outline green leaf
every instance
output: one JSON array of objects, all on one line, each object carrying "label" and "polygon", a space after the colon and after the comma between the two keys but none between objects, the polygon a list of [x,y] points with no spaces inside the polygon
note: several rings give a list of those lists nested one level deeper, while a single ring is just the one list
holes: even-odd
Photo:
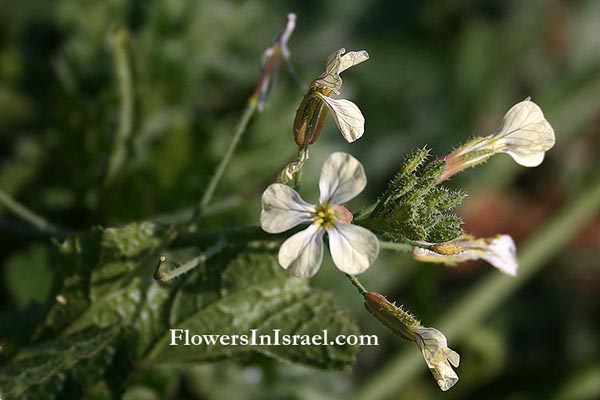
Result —
[{"label": "green leaf", "polygon": [[18,308],[25,309],[31,302],[41,304],[46,301],[51,292],[52,278],[53,280],[52,271],[49,265],[49,256],[48,247],[41,245],[33,245],[27,249],[27,251],[19,252],[7,259],[3,269],[3,276],[6,287],[12,299]]},{"label": "green leaf", "polygon": [[171,288],[159,286],[151,277],[160,251],[170,239],[170,231],[155,224],[144,222],[119,228],[96,229],[90,233],[72,237],[59,245],[64,286],[60,292],[67,304],[57,303],[51,310],[46,320],[46,330],[54,331],[63,330],[69,334],[83,330],[91,326],[105,327],[117,324],[133,326],[133,333],[145,332],[141,335],[131,335],[133,353],[140,354],[151,344],[153,336],[164,329],[162,325],[166,320],[166,316],[162,315],[163,303],[169,299]]},{"label": "green leaf", "polygon": [[152,358],[160,362],[208,361],[254,354],[261,354],[285,360],[318,367],[340,369],[352,365],[357,350],[356,346],[220,346],[192,349],[165,345],[169,338],[171,328],[184,328],[202,334],[250,334],[252,329],[257,329],[257,334],[272,334],[274,329],[280,329],[280,334],[297,335],[321,334],[324,329],[328,330],[329,340],[340,334],[358,334],[358,329],[353,320],[334,305],[330,295],[310,288],[307,281],[293,278],[279,266],[274,255],[260,253],[242,254],[232,248],[212,258],[175,284],[167,285],[157,283],[151,276],[159,254],[172,237],[170,231],[152,223],[138,223],[119,228],[97,229],[90,233],[70,238],[60,245],[65,286],[60,292],[67,304],[56,304],[46,319],[48,325],[42,336],[59,330],[69,335],[93,327],[123,326],[132,359],[138,360],[152,350]]},{"label": "green leaf", "polygon": [[[329,345],[321,346],[304,345],[290,346],[262,346],[250,343],[241,344],[241,335],[252,335],[252,330],[256,329],[256,335],[269,335],[272,339],[277,328],[281,339],[285,335],[322,335],[325,328],[328,332],[328,342],[338,335],[355,335],[360,333],[352,318],[334,305],[330,295],[310,288],[306,280],[294,278],[280,268],[274,256],[254,253],[242,255],[232,260],[230,255],[216,259],[206,267],[204,273],[191,280],[198,290],[197,295],[189,291],[187,283],[182,286],[180,294],[173,303],[170,328],[187,330],[193,335],[238,335],[238,345],[225,345],[171,346],[171,331],[165,331],[148,356],[148,362],[174,363],[186,361],[211,361],[234,357],[243,357],[253,354],[263,354],[280,359],[323,368],[340,369],[350,367],[354,361],[357,347]],[[205,286],[206,292],[197,286],[198,282],[211,282],[212,289]]]},{"label": "green leaf", "polygon": [[0,368],[0,398],[12,399],[18,397],[22,399],[55,399],[66,387],[66,383],[72,380],[82,387],[93,384],[101,378],[112,361],[115,351],[113,344],[119,331],[117,327],[102,329],[94,328],[69,337],[59,338],[30,347],[20,352],[7,364]]}]

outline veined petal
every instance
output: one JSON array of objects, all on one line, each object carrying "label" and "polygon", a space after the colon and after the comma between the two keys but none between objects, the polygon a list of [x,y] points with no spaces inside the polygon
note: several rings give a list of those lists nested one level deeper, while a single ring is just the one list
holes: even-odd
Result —
[{"label": "veined petal", "polygon": [[261,199],[262,207],[260,218],[260,224],[262,229],[269,233],[280,233],[290,229],[300,224],[311,220],[311,213],[315,211],[315,206],[304,201],[296,191],[289,187],[280,183],[276,183],[269,186],[263,194]]},{"label": "veined petal", "polygon": [[315,84],[318,86],[327,88],[332,90],[338,94],[338,90],[342,85],[342,80],[339,75],[339,69],[341,61],[341,56],[346,52],[345,48],[342,48],[329,55],[326,64],[325,70],[321,76],[315,80]]},{"label": "veined petal", "polygon": [[484,137],[477,137],[456,149],[441,159],[446,163],[444,173],[437,182],[442,182],[464,169],[476,166],[486,161],[496,153],[503,152],[510,155],[516,163],[526,167],[534,167],[540,165],[544,159],[545,152],[554,146],[555,140],[554,130],[550,124],[545,118],[543,113],[539,106],[527,98],[527,99],[513,106],[505,115],[501,129],[495,133]]},{"label": "veined petal", "polygon": [[519,164],[527,167],[534,167],[540,164],[543,160],[545,152],[554,146],[555,140],[554,130],[545,118],[543,113],[539,106],[528,99],[515,105],[506,113],[503,121],[503,125],[499,133],[490,138],[503,148],[500,150],[507,153]]},{"label": "veined petal", "polygon": [[498,235],[489,241],[488,239],[488,245],[482,258],[498,269],[502,272],[515,277],[517,274],[518,264],[516,254],[516,246],[510,235]]},{"label": "veined petal", "polygon": [[452,248],[452,251],[434,251],[427,249],[416,247],[413,248],[413,258],[417,260],[425,262],[442,263],[449,265],[454,265],[463,261],[472,260],[483,259],[502,272],[512,276],[516,276],[518,265],[516,254],[516,247],[512,238],[508,235],[498,235],[491,238],[481,238],[475,239],[470,237],[462,238],[443,244],[443,249]]},{"label": "veined petal", "polygon": [[369,55],[367,51],[363,50],[359,51],[352,51],[341,56],[339,65],[338,69],[338,73],[342,72],[349,68],[359,64],[369,59]]},{"label": "veined petal", "polygon": [[278,256],[279,263],[284,269],[288,269],[292,275],[302,278],[306,278],[314,276],[322,264],[323,254],[323,237],[324,231],[317,226],[313,224],[306,229],[293,235],[284,242],[280,248]]},{"label": "veined petal", "polygon": [[371,266],[379,254],[379,241],[375,234],[363,227],[355,225],[343,223],[337,223],[327,231],[329,236],[329,245],[332,258],[337,268],[348,274],[355,275],[363,272]]},{"label": "veined petal", "polygon": [[359,51],[353,51],[345,54],[346,49],[342,48],[328,56],[326,64],[326,68],[322,75],[313,82],[314,86],[330,89],[337,94],[342,85],[342,80],[339,75],[340,73],[353,66],[361,63],[369,59],[369,55],[365,50]]},{"label": "veined petal", "polygon": [[460,358],[459,354],[447,347],[447,338],[438,329],[419,326],[411,329],[416,335],[415,341],[420,349],[427,364],[442,391],[446,391],[456,384],[459,378],[451,366],[459,367]]},{"label": "veined petal", "polygon": [[338,128],[347,142],[351,143],[362,137],[364,131],[365,119],[359,108],[351,101],[343,99],[333,99],[317,92],[316,94],[325,102]]},{"label": "veined petal", "polygon": [[356,196],[363,191],[366,186],[367,182],[366,174],[362,165],[359,161],[348,153],[340,152],[335,152],[330,155],[323,165],[319,181],[320,197],[319,201],[321,205],[326,203],[342,205]]}]

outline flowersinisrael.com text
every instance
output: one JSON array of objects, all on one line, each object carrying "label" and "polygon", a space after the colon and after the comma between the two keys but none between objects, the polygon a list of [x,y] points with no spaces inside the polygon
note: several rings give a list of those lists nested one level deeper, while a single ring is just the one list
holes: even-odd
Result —
[{"label": "flowersinisrael.com text", "polygon": [[299,335],[282,334],[280,329],[273,329],[270,334],[259,334],[257,329],[251,329],[248,334],[236,334],[230,335],[222,334],[196,334],[192,333],[187,329],[170,329],[170,341],[169,345],[174,346],[182,345],[185,346],[213,346],[217,345],[224,346],[303,346],[312,345],[316,346],[339,345],[377,346],[379,344],[377,335],[344,335],[330,336],[327,330],[323,330],[321,334],[305,335]]}]

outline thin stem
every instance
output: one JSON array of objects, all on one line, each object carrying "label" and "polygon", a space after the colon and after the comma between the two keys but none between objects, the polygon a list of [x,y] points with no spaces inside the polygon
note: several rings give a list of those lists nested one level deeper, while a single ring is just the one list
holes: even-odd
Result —
[{"label": "thin stem", "polygon": [[249,122],[257,109],[257,102],[255,98],[251,97],[247,104],[246,108],[238,124],[233,137],[221,161],[212,177],[200,202],[196,213],[199,214],[208,206],[212,199],[217,186],[221,180],[234,152],[247,128]]},{"label": "thin stem", "polygon": [[362,296],[368,292],[358,279],[354,276],[349,274],[345,274],[352,284],[358,291]]},{"label": "thin stem", "polygon": [[121,29],[113,35],[113,48],[115,60],[115,67],[118,84],[120,104],[119,109],[119,117],[118,124],[109,161],[107,174],[105,180],[105,185],[109,185],[116,177],[122,168],[126,159],[127,147],[129,141],[133,130],[133,125],[134,103],[132,71],[129,48],[129,35],[126,29]]},{"label": "thin stem", "polygon": [[[600,209],[600,182],[593,182],[580,195],[552,218],[528,241],[522,246],[518,276],[514,278],[495,273],[485,278],[450,308],[441,321],[432,325],[438,327],[448,338],[453,347],[467,336],[473,326],[478,324],[497,307],[526,282],[571,241],[573,237]],[[391,360],[379,373],[366,382],[359,391],[357,399],[378,400],[387,398],[400,391],[402,387],[414,379],[421,372],[425,371],[420,353],[413,351],[404,351]]]},{"label": "thin stem", "polygon": [[175,268],[167,272],[161,272],[160,268],[166,260],[165,256],[160,257],[154,273],[154,278],[159,281],[164,283],[184,274],[204,263],[208,259],[222,250],[226,247],[226,240],[219,240],[217,243],[210,247],[203,253],[187,261]]},{"label": "thin stem", "polygon": [[308,144],[303,145],[305,146],[299,149],[298,154],[296,161],[299,165],[299,169],[294,175],[292,186],[294,190],[299,191],[302,179],[304,163],[308,158]]},{"label": "thin stem", "polygon": [[359,221],[365,219],[374,211],[378,204],[378,202],[376,202],[358,211],[354,216],[354,221]]},{"label": "thin stem", "polygon": [[34,227],[41,232],[62,238],[63,238],[69,235],[69,230],[58,226],[48,221],[44,218],[21,204],[14,199],[1,189],[0,190],[0,204],[4,205],[8,210],[21,219]]},{"label": "thin stem", "polygon": [[[243,195],[238,195],[236,196],[231,196],[209,205],[199,213],[200,217],[215,215],[228,211],[242,204],[247,200],[247,196]],[[148,219],[166,224],[175,224],[187,222],[194,217],[196,211],[195,207],[187,207],[175,211],[153,216]]]},{"label": "thin stem", "polygon": [[398,243],[380,240],[380,248],[389,250],[407,252],[411,252],[413,248],[413,246],[409,244],[403,243]]}]

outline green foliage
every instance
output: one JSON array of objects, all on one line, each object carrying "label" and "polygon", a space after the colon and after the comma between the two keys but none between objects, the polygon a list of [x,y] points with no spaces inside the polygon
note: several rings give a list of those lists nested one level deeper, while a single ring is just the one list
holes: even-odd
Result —
[{"label": "green foliage", "polygon": [[81,388],[94,385],[104,374],[112,362],[115,351],[114,344],[119,332],[119,328],[111,327],[105,329],[93,328],[71,336],[57,338],[49,341],[34,345],[22,351],[7,365],[0,368],[0,397],[10,399],[14,398],[38,400],[58,398],[59,394],[70,384],[75,384]]},{"label": "green foliage", "polygon": [[462,219],[451,211],[460,205],[465,196],[464,192],[438,186],[437,182],[443,172],[446,163],[435,161],[422,168],[429,155],[429,150],[424,148],[416,150],[406,158],[400,169],[378,202],[376,208],[362,224],[374,231],[394,241],[401,242],[420,240],[435,243],[448,241],[460,236],[463,232],[461,228]]},{"label": "green foliage", "polygon": [[[561,143],[537,169],[517,168],[507,156],[499,156],[481,168],[455,176],[451,184],[468,188],[474,206],[481,206],[481,192],[492,191],[494,212],[481,213],[467,222],[477,235],[495,227],[507,233],[533,234],[538,217],[585,183],[586,173],[596,179],[600,67],[598,52],[600,1],[563,2],[391,2],[347,1],[342,8],[333,2],[316,7],[301,3],[219,0],[167,0],[86,2],[21,0],[0,2],[0,188],[53,223],[85,232],[93,225],[120,225],[191,206],[199,201],[230,139],[236,121],[260,74],[259,57],[290,10],[298,13],[298,27],[290,42],[291,59],[305,83],[322,72],[323,58],[339,47],[368,49],[373,60],[351,73],[344,86],[368,120],[364,138],[345,149],[360,159],[369,175],[369,184],[359,201],[375,200],[386,178],[398,170],[395,160],[413,148],[430,142],[441,155],[471,134],[486,134],[497,128],[506,106],[531,95],[542,106]],[[379,334],[381,346],[362,348],[354,376],[254,358],[252,351],[236,355],[252,362],[228,362],[132,369],[131,361],[141,361],[165,331],[157,321],[167,319],[176,296],[186,297],[183,321],[233,291],[218,271],[229,264],[221,255],[168,288],[150,280],[161,244],[153,243],[137,255],[112,257],[122,251],[108,240],[101,244],[105,229],[82,234],[58,246],[58,257],[43,256],[38,243],[50,244],[0,207],[0,266],[4,278],[0,292],[0,359],[2,373],[16,381],[16,353],[102,331],[90,325],[115,323],[118,339],[105,346],[121,356],[86,394],[111,393],[118,399],[136,377],[138,387],[157,389],[131,398],[265,399],[359,398],[355,390],[384,376],[406,397],[439,398],[430,380],[406,379],[406,365],[390,358],[404,347],[375,323],[335,268],[324,267],[312,282],[334,292],[335,301],[349,308],[365,329]],[[589,293],[589,275],[594,273],[599,250],[584,230],[538,279],[510,300],[513,307],[497,307],[484,318],[505,341],[510,362],[491,371],[466,352],[454,396],[467,399],[520,396],[574,398],[583,386],[593,399],[597,388],[579,380],[599,360],[593,296],[572,295]],[[243,195],[243,205],[205,218],[199,230],[256,224],[261,184],[293,157],[291,121],[304,92],[283,71],[264,112],[253,119],[215,195],[215,207],[231,204],[229,197]],[[416,268],[407,258],[383,251],[375,266],[360,278],[367,286],[402,300],[428,323],[448,314],[448,305],[473,285],[473,269]],[[111,37],[123,27],[130,33],[134,105],[126,160],[109,188],[103,185],[122,111],[120,83]],[[437,184],[420,199],[429,207],[450,215],[463,198]],[[327,153],[346,146],[329,120],[310,161],[318,166]],[[147,225],[158,232],[135,239],[168,243],[169,231]],[[417,218],[417,208],[398,208],[397,217],[405,222]],[[418,173],[403,176],[404,196],[418,184]],[[61,368],[62,385],[75,387],[76,374]],[[41,383],[24,393],[43,398],[39,392],[58,393]],[[305,182],[317,182],[319,169],[306,168]],[[189,243],[186,257],[213,243]],[[84,389],[59,393],[55,397],[82,398]],[[382,376],[384,364],[394,364],[401,369]],[[554,326],[553,335],[539,335],[540,326]],[[57,293],[66,297],[66,306],[55,302]],[[248,370],[258,371],[259,380],[248,379]],[[122,306],[109,304],[112,293]],[[4,377],[2,389],[12,388]]]},{"label": "green foliage", "polygon": [[[172,303],[169,327],[189,329],[190,334],[207,334],[248,335],[251,329],[257,329],[257,335],[273,335],[273,329],[280,329],[280,335],[311,335],[322,334],[323,329],[327,328],[329,337],[359,333],[351,317],[334,306],[330,294],[312,290],[305,279],[291,278],[279,265],[275,257],[261,254],[243,254],[227,262],[221,257],[184,284]],[[352,365],[357,348],[353,346],[261,346],[255,345],[171,346],[171,332],[166,332],[152,349],[149,360],[158,362],[203,361],[243,356],[250,352],[260,353],[280,359],[325,368],[341,369]],[[192,296],[188,294],[200,288],[199,294]]]},{"label": "green foliage", "polygon": [[[212,258],[203,267],[173,285],[162,285],[153,280],[152,273],[160,252],[172,241],[173,231],[147,221],[116,228],[97,228],[88,233],[74,236],[57,245],[62,285],[58,292],[63,300],[54,303],[30,344],[22,347],[0,370],[0,387],[9,397],[25,392],[33,398],[42,392],[49,399],[62,396],[71,376],[84,390],[101,378],[121,382],[132,370],[105,369],[112,363],[113,342],[124,343],[118,358],[150,366],[191,361],[211,361],[234,357],[250,359],[258,354],[321,368],[344,369],[353,364],[357,346],[346,346],[169,346],[170,328],[183,327],[195,334],[223,334],[232,335],[249,334],[251,329],[257,329],[257,334],[273,334],[273,329],[280,329],[281,334],[296,335],[319,334],[326,328],[331,336],[358,334],[358,329],[351,317],[334,305],[330,295],[310,288],[306,280],[293,278],[280,268],[274,256],[257,252],[241,253],[234,248]],[[96,374],[90,379],[88,370]]]}]

